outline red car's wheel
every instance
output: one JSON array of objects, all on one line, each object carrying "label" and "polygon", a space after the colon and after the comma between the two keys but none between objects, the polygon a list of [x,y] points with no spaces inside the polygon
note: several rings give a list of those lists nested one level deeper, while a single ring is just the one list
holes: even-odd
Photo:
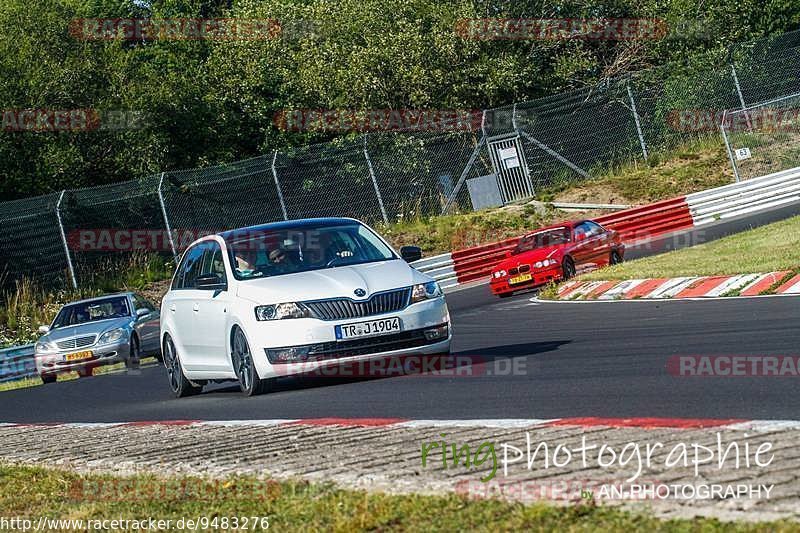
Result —
[{"label": "red car's wheel", "polygon": [[574,261],[570,257],[566,257],[562,263],[562,280],[568,280],[575,276],[576,272]]}]

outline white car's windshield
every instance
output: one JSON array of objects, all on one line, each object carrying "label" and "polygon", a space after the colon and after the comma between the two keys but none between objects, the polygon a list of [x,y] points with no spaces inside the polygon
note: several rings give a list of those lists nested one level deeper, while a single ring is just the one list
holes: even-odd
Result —
[{"label": "white car's windshield", "polygon": [[53,323],[52,327],[53,329],[66,326],[72,326],[106,319],[126,317],[131,315],[128,300],[125,296],[120,296],[67,305],[61,309]]},{"label": "white car's windshield", "polygon": [[516,254],[526,252],[535,249],[569,243],[570,233],[569,228],[563,227],[561,228],[555,228],[524,236],[520,240],[513,253]]},{"label": "white car's windshield", "polygon": [[279,230],[245,230],[227,237],[227,245],[234,274],[237,279],[244,280],[357,264],[395,259],[396,255],[379,237],[366,227],[356,222],[348,223],[311,225],[307,223],[299,224],[296,228],[284,227]]}]

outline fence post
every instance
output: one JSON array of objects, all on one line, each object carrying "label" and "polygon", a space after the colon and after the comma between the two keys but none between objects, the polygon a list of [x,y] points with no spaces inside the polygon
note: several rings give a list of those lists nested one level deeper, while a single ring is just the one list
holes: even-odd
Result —
[{"label": "fence post", "polygon": [[626,84],[627,92],[628,94],[637,132],[643,155],[644,159],[648,159],[648,154],[646,145],[642,130],[640,121],[631,87],[629,81]]},{"label": "fence post", "polygon": [[731,64],[731,70],[732,76],[737,92],[741,106],[741,108],[745,114],[745,118],[748,126],[748,130],[752,132],[752,126],[750,118],[749,113],[746,108],[746,105],[736,71],[732,62]]},{"label": "fence post", "polygon": [[726,109],[723,113],[722,121],[720,127],[726,149],[734,174],[736,182],[740,182],[740,178],[734,155],[732,151],[726,131],[725,126],[727,110]]},{"label": "fence post", "polygon": [[78,287],[73,265],[61,217],[60,206],[66,190],[62,190],[55,208],[60,234],[62,241],[73,288],[77,290]]},{"label": "fence post", "polygon": [[378,201],[384,222],[388,225],[389,221],[380,190],[377,181],[370,157],[367,148],[367,136],[365,133],[364,138],[364,144],[363,151],[368,167]]},{"label": "fence post", "polygon": [[517,104],[515,101],[512,108],[512,118],[511,116],[512,122],[512,127],[515,132],[519,129],[516,122],[516,114]]},{"label": "fence post", "polygon": [[455,200],[469,172],[472,168],[480,150],[486,141],[485,135],[482,135],[480,140],[469,159],[456,184],[440,214],[445,215]]},{"label": "fence post", "polygon": [[288,220],[288,216],[284,198],[281,187],[279,181],[276,169],[276,160],[278,151],[275,149],[272,161],[271,168],[274,180],[276,187],[279,200],[284,220]]},{"label": "fence post", "polygon": [[179,258],[176,250],[170,225],[166,209],[162,191],[162,187],[165,174],[166,173],[162,172],[159,183],[158,190],[159,201],[163,216],[172,253],[177,267],[178,260]]}]

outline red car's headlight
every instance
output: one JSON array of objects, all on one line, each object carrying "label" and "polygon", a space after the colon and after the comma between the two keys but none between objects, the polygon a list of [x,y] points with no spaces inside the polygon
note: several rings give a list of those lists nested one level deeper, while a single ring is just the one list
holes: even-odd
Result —
[{"label": "red car's headlight", "polygon": [[493,273],[493,277],[495,278],[499,278],[503,277],[507,275],[507,272],[504,270],[498,270]]}]

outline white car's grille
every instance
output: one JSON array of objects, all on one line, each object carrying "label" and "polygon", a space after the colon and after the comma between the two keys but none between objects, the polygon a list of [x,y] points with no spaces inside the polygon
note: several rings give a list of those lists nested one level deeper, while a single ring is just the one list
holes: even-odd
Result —
[{"label": "white car's grille", "polygon": [[340,298],[303,302],[314,317],[323,320],[337,320],[363,317],[402,310],[410,304],[411,288],[403,288],[374,294],[366,301],[357,301],[347,298]]},{"label": "white car's grille", "polygon": [[96,337],[95,335],[88,336],[78,337],[56,342],[57,347],[61,350],[68,350],[86,347],[91,345],[95,343]]}]

